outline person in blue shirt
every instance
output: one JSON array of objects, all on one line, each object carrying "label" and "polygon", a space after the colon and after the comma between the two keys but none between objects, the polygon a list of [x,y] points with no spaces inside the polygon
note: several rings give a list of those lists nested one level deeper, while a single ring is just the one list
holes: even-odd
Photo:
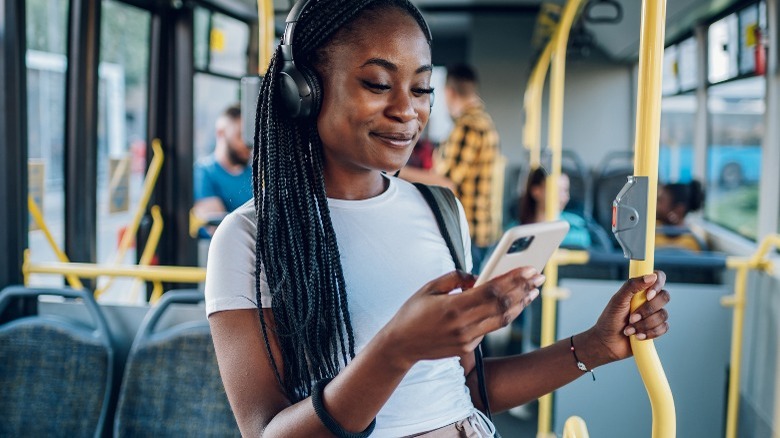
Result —
[{"label": "person in blue shirt", "polygon": [[[520,202],[519,223],[526,224],[541,222],[545,221],[545,189],[547,173],[543,168],[539,167],[529,174],[525,192]],[[560,219],[567,221],[571,227],[560,246],[567,248],[586,249],[591,246],[591,240],[586,220],[574,212],[563,211],[570,198],[570,181],[568,175],[562,172],[559,184],[559,203]]]},{"label": "person in blue shirt", "polygon": [[[252,171],[249,162],[251,150],[244,141],[241,134],[241,117],[240,106],[232,105],[226,109],[216,122],[216,144],[214,152],[198,161],[194,167],[194,199],[193,214],[201,220],[212,223],[217,222],[227,214],[252,199]],[[211,225],[200,232],[201,236],[213,234],[215,227]]]}]

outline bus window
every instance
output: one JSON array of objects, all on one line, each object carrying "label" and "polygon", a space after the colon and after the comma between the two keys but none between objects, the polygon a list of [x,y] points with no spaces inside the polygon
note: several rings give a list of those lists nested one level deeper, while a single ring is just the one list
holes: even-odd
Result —
[{"label": "bus window", "polygon": [[197,73],[194,79],[194,121],[193,125],[195,146],[194,157],[196,161],[211,154],[214,150],[215,144],[215,126],[217,118],[222,114],[227,107],[238,102],[240,84],[239,80],[228,79],[203,73]]},{"label": "bus window", "polygon": [[[68,2],[64,0],[27,0],[26,5],[27,50],[26,55],[27,77],[28,149],[29,193],[41,211],[46,226],[51,233],[55,243],[61,250],[64,246],[64,163],[65,97],[66,45]],[[57,257],[42,230],[31,216],[29,220],[30,227],[29,236],[30,257],[32,262],[56,261]],[[33,275],[30,279],[31,285],[42,286],[62,286],[62,277]]]},{"label": "bus window", "polygon": [[695,94],[684,94],[675,96],[663,97],[662,103],[659,160],[659,183],[689,182],[692,177],[694,154],[693,146],[694,142],[695,118],[697,107]]},{"label": "bus window", "polygon": [[212,153],[215,145],[215,122],[227,107],[239,102],[240,78],[248,73],[248,53],[250,34],[250,26],[244,22],[197,6],[194,15],[194,43],[195,59],[194,96],[194,134],[194,157],[196,161]]},{"label": "bus window", "polygon": [[[121,260],[116,260],[121,237],[130,223],[139,204],[146,170],[146,144],[151,13],[113,0],[104,0],[102,4],[101,23],[98,105],[97,254],[97,263],[112,263],[116,261],[134,265],[136,258],[136,248],[130,248]],[[120,283],[131,280],[117,279],[105,299],[113,300],[122,299]]]},{"label": "bus window", "polygon": [[760,76],[714,85],[708,89],[708,104],[710,131],[707,158],[707,199],[705,207],[705,218],[753,239],[757,238],[759,183],[761,164],[761,145],[764,133],[765,91],[765,78]]}]

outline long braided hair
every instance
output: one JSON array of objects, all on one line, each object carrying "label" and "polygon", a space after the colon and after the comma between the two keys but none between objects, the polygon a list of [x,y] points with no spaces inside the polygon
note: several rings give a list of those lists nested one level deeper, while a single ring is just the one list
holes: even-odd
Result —
[{"label": "long braided hair", "polygon": [[[277,48],[263,81],[257,107],[253,157],[254,197],[257,224],[255,277],[257,302],[260,303],[261,271],[265,273],[271,296],[276,335],[280,345],[283,367],[282,374],[269,344],[269,328],[261,307],[259,311],[263,337],[277,379],[293,403],[309,396],[313,381],[336,376],[340,367],[355,356],[355,341],[347,305],[345,281],[335,234],[328,207],[323,174],[323,147],[316,126],[316,117],[308,121],[293,120],[286,115],[279,94],[279,76],[283,61]],[[348,42],[357,18],[379,15],[389,9],[401,9],[417,20],[430,45],[429,29],[419,11],[407,0],[312,0],[301,14],[292,41],[296,63],[314,71],[327,63],[327,48],[338,38],[340,43]],[[317,81],[313,91],[322,95],[321,82]]]}]

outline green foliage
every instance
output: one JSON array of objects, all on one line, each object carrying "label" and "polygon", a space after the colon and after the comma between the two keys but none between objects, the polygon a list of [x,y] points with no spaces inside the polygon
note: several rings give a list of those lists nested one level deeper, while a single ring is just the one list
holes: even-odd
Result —
[{"label": "green foliage", "polygon": [[104,0],[102,4],[101,21],[100,56],[100,61],[118,64],[124,66],[126,86],[130,88],[147,83],[148,74],[151,18],[150,13],[128,5],[109,0]]},{"label": "green foliage", "polygon": [[65,55],[66,51],[68,0],[26,0],[26,43],[28,49]]}]

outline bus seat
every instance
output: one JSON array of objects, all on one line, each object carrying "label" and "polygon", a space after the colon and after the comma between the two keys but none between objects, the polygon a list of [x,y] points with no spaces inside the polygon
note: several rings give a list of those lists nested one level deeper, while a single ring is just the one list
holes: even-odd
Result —
[{"label": "bus seat", "polygon": [[105,317],[89,291],[68,289],[27,288],[19,286],[9,286],[0,293],[0,315],[14,299],[37,298],[41,295],[53,295],[70,299],[79,299],[87,309],[94,325],[90,327],[81,322],[57,316],[35,314],[23,316],[4,322],[0,327],[0,419],[0,436],[103,436],[112,396],[114,364],[114,350]]},{"label": "bus seat", "polygon": [[157,330],[163,315],[173,317],[177,309],[171,304],[196,304],[204,300],[203,292],[189,290],[185,291],[170,291],[164,294],[157,306],[149,311],[136,336],[125,369],[114,424],[115,437],[140,436],[170,437],[177,436],[239,436],[239,431],[226,396],[219,372],[209,327],[204,310],[197,320],[179,322],[171,327]]},{"label": "bus seat", "polygon": [[586,166],[580,156],[574,150],[564,149],[562,152],[562,166],[561,171],[569,177],[570,185],[570,199],[564,210],[575,213],[586,218],[591,215],[591,201],[588,195],[590,180],[589,173]]}]

